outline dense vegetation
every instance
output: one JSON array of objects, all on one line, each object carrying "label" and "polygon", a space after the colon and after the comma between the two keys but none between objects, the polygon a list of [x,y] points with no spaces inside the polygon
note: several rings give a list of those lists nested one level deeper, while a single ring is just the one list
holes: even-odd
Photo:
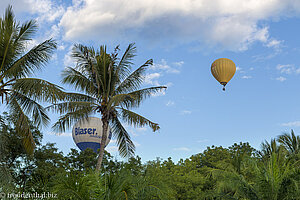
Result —
[{"label": "dense vegetation", "polygon": [[105,152],[103,163],[103,168],[100,175],[94,172],[98,156],[90,148],[82,152],[72,149],[69,154],[65,155],[56,148],[54,144],[49,143],[45,145],[41,144],[42,134],[35,126],[30,127],[35,136],[36,147],[34,156],[27,155],[22,144],[22,135],[17,134],[14,128],[14,119],[6,114],[1,117],[0,140],[1,183],[0,192],[29,193],[36,193],[50,192],[57,195],[58,199],[134,199],[138,200],[147,199],[188,199],[192,200],[201,199],[212,199],[287,200],[300,199],[300,168],[299,163],[300,137],[291,132],[290,134],[284,134],[269,142],[263,142],[261,150],[256,150],[247,143],[234,144],[228,148],[212,146],[207,148],[204,152],[194,155],[187,159],[174,163],[171,158],[164,160],[158,158],[143,164],[140,157],[132,157],[125,162],[114,159],[109,153]]}]

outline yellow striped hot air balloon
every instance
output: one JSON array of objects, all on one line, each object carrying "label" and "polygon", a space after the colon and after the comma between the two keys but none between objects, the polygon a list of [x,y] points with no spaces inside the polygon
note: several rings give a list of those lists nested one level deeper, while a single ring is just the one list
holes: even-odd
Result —
[{"label": "yellow striped hot air balloon", "polygon": [[225,87],[227,83],[231,80],[235,73],[236,69],[235,63],[231,60],[227,58],[219,58],[212,63],[211,68],[211,72],[215,79],[222,85],[223,85],[223,89],[225,92]]}]

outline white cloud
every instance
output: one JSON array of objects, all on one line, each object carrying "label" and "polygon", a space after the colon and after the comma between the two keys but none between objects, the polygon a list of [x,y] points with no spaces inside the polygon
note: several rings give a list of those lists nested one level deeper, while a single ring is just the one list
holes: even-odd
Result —
[{"label": "white cloud", "polygon": [[60,31],[60,28],[56,25],[52,25],[50,30],[47,35],[48,38],[52,38],[57,39],[59,37],[61,29]]},{"label": "white cloud", "polygon": [[12,5],[13,9],[15,13],[28,13],[36,15],[36,19],[41,23],[42,22],[52,22],[56,20],[61,18],[65,12],[65,8],[61,5],[58,5],[55,1],[47,0],[1,0],[0,3],[0,12],[1,16],[3,14],[5,9],[8,5]]},{"label": "white cloud", "polygon": [[135,129],[139,132],[143,132],[147,130],[147,127],[139,127]]},{"label": "white cloud", "polygon": [[289,0],[285,1],[279,0],[253,0],[249,1],[237,0],[200,0],[196,1],[192,0],[179,0],[175,1],[161,0],[149,0],[145,1],[137,0],[115,0],[113,4],[108,0],[94,1],[96,0],[73,1],[73,5],[67,8],[60,22],[60,26],[64,27],[66,39],[82,39],[89,40],[93,38],[102,38],[104,41],[113,38],[117,40],[122,38],[132,40],[138,37],[152,41],[158,40],[162,41],[167,40],[175,40],[184,43],[195,41],[205,43],[209,46],[220,46],[220,48],[232,50],[236,51],[248,49],[249,45],[257,41],[262,43],[269,47],[277,47],[282,42],[269,36],[268,27],[261,25],[261,21],[266,21],[271,19],[295,15],[299,13],[300,7],[300,2]]},{"label": "white cloud", "polygon": [[184,115],[188,115],[192,113],[192,111],[188,110],[185,110],[181,111],[181,114]]},{"label": "white cloud", "polygon": [[295,71],[295,66],[290,64],[282,65],[280,64],[276,66],[276,69],[280,71],[280,73],[291,74]]},{"label": "white cloud", "polygon": [[266,45],[268,47],[273,47],[278,48],[282,43],[283,42],[275,39],[273,39],[269,41]]},{"label": "white cloud", "polygon": [[173,148],[174,151],[191,151],[191,149],[186,147],[181,147],[177,148]]},{"label": "white cloud", "polygon": [[64,7],[60,5],[57,5],[54,1],[48,0],[24,0],[24,3],[28,5],[29,12],[33,13],[31,14],[36,14],[38,15],[37,19],[40,23],[43,22],[52,22],[59,18],[61,18],[65,11]]},{"label": "white cloud", "polygon": [[129,124],[125,124],[124,126],[127,131],[135,137],[139,136],[140,135],[145,133],[143,132],[145,132],[149,129],[146,127],[142,127],[132,128],[134,127],[127,125]]},{"label": "white cloud", "polygon": [[174,62],[173,64],[180,67],[184,64],[184,61],[180,61],[178,62]]},{"label": "white cloud", "polygon": [[147,131],[147,127],[140,127],[138,128],[133,128],[135,129],[131,128],[130,127],[130,131],[129,131],[132,135],[136,137],[140,135],[141,134],[143,134],[143,132]]},{"label": "white cloud", "polygon": [[240,78],[245,79],[251,79],[252,77],[253,76],[249,76],[245,75]]},{"label": "white cloud", "polygon": [[281,82],[285,81],[287,79],[285,77],[279,76],[281,77],[278,77],[275,79]]},{"label": "white cloud", "polygon": [[157,79],[162,75],[159,73],[149,73],[151,74],[146,74],[144,78],[144,82],[147,84],[158,86],[159,86],[158,80]]},{"label": "white cloud", "polygon": [[74,60],[71,55],[72,53],[72,47],[69,47],[68,51],[64,56],[64,61],[63,59],[64,63],[65,68],[66,67],[75,66],[75,64]]},{"label": "white cloud", "polygon": [[[144,79],[144,83],[149,85],[160,86],[164,85],[168,87],[170,87],[174,84],[170,82],[169,82],[166,84],[161,84],[159,81],[159,80],[164,74],[169,73],[173,73],[177,74],[181,72],[177,69],[168,65],[166,61],[163,58],[160,63],[153,64],[150,68],[152,71],[156,71],[145,75]],[[156,93],[154,93],[151,95],[155,97],[159,96],[163,96],[166,94],[166,90],[164,89],[163,89]],[[181,67],[178,65],[177,63],[177,67]]]},{"label": "white cloud", "polygon": [[160,91],[156,93],[152,93],[151,96],[155,97],[164,96],[166,94],[166,90],[164,89],[160,90]]},{"label": "white cloud", "polygon": [[116,146],[108,146],[104,149],[110,153],[114,153],[118,152],[118,147]]},{"label": "white cloud", "polygon": [[277,70],[282,74],[289,74],[287,75],[294,74],[300,74],[300,67],[295,67],[295,65],[291,64],[281,65],[283,64],[278,64],[276,67]]},{"label": "white cloud", "polygon": [[253,67],[252,67],[248,69],[247,69],[237,66],[236,69],[237,72],[242,74],[244,75],[240,78],[245,79],[250,79],[253,77],[249,75],[247,75],[248,70],[249,71],[252,71],[253,69]]},{"label": "white cloud", "polygon": [[48,132],[48,135],[53,135],[63,137],[72,137],[72,133],[60,133]]},{"label": "white cloud", "polygon": [[[150,70],[155,71],[152,73],[146,74],[144,78],[144,83],[149,85],[160,86],[165,85],[163,86],[169,87],[173,86],[173,82],[169,82],[165,84],[161,84],[159,80],[163,75],[168,74],[176,74],[180,73],[180,70],[178,68],[182,66],[184,64],[183,61],[181,61],[173,63],[173,65],[176,67],[171,67],[171,66],[167,64],[166,60],[163,59],[159,62],[161,63],[154,63],[150,68]],[[163,96],[166,94],[166,90],[164,89],[163,89],[156,93],[154,93],[151,95],[155,97],[159,96]]]},{"label": "white cloud", "polygon": [[57,53],[53,53],[55,54],[52,54],[51,59],[53,61],[57,61],[58,60],[58,56]]},{"label": "white cloud", "polygon": [[59,44],[61,45],[58,45],[57,49],[61,51],[64,50],[65,50],[66,46],[63,44]]},{"label": "white cloud", "polygon": [[174,106],[175,104],[175,102],[170,100],[166,103],[166,106],[171,107],[169,106]]},{"label": "white cloud", "polygon": [[26,44],[26,51],[28,51],[39,44],[39,42],[35,39],[31,39],[33,40],[29,40]]},{"label": "white cloud", "polygon": [[[273,38],[269,34],[268,26],[263,24],[274,19],[279,20],[280,18],[296,16],[300,14],[300,2],[293,0],[263,0],[213,0],[209,1],[205,0],[179,0],[175,1],[161,0],[149,0],[145,1],[135,0],[115,0],[113,4],[108,0],[94,1],[96,0],[73,0],[72,5],[68,6],[62,1],[44,0],[1,0],[0,7],[5,8],[8,4],[12,4],[16,13],[29,13],[36,17],[39,22],[53,23],[59,21],[58,27],[64,29],[64,38],[68,40],[84,40],[89,41],[92,39],[101,38],[103,42],[111,39],[120,40],[127,40],[131,41],[140,38],[147,40],[153,43],[156,41],[176,41],[176,44],[194,42],[213,47],[217,46],[221,49],[237,51],[248,49],[250,45],[257,41],[263,43],[265,47],[278,48],[284,41]],[[3,8],[0,14],[4,12]]]},{"label": "white cloud", "polygon": [[294,127],[299,127],[300,125],[300,121],[293,121],[295,122],[282,123],[281,126]]},{"label": "white cloud", "polygon": [[[160,71],[168,73],[172,73],[179,74],[180,72],[180,70],[167,64],[166,60],[163,59],[159,62],[161,63],[155,63],[149,68],[156,71]],[[174,65],[178,67],[181,67],[183,65],[183,61],[179,62],[175,62]]]},{"label": "white cloud", "polygon": [[168,86],[168,88],[173,86],[174,84],[171,82],[167,82],[169,83],[164,84],[167,88]]}]

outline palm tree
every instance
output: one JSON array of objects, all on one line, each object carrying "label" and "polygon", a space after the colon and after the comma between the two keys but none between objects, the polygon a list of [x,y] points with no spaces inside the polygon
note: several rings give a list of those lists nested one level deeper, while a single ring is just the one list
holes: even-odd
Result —
[{"label": "palm tree", "polygon": [[29,50],[27,50],[28,42],[32,41],[32,36],[37,30],[37,26],[36,21],[30,20],[22,24],[16,21],[11,6],[8,6],[2,19],[0,17],[0,97],[1,99],[0,104],[5,105],[9,108],[10,114],[15,116],[17,132],[23,135],[23,140],[24,146],[28,153],[33,153],[35,145],[32,134],[30,130],[30,118],[36,126],[44,125],[48,124],[49,120],[46,111],[37,101],[42,100],[54,102],[63,96],[59,87],[44,80],[30,77],[36,70],[40,70],[50,59],[53,52],[56,48],[56,42],[51,39],[45,41],[35,46]]},{"label": "palm tree", "polygon": [[291,155],[295,155],[299,153],[300,153],[300,136],[297,136],[295,135],[293,130],[291,130],[291,134],[285,133],[279,136],[278,136],[277,140],[280,144],[284,146],[289,153]]},{"label": "palm tree", "polygon": [[60,199],[69,199],[67,200],[75,199],[86,200],[93,199],[92,197],[93,187],[95,187],[95,181],[93,176],[84,176],[84,174],[71,171],[71,172],[59,174],[60,175],[55,176],[51,183],[53,192],[57,194],[59,200]]},{"label": "palm tree", "polygon": [[281,151],[277,152],[273,151],[264,162],[254,158],[243,160],[241,167],[241,174],[230,168],[224,170],[216,169],[212,169],[212,175],[217,181],[216,193],[210,196],[221,198],[219,199],[229,199],[274,200],[280,200],[299,199],[300,193],[300,169],[299,163],[292,163],[291,160],[285,157],[285,152]]},{"label": "palm tree", "polygon": [[271,142],[265,141],[261,144],[261,149],[262,150],[258,151],[258,156],[263,160],[268,160],[271,156],[274,153],[280,156],[282,156],[284,157],[286,152],[285,148],[281,145],[277,143],[275,139],[271,139]]},{"label": "palm tree", "polygon": [[300,182],[300,176],[299,163],[292,163],[291,160],[287,159],[279,154],[272,153],[271,157],[266,164],[259,165],[257,169],[255,170],[257,179],[255,186],[257,190],[260,195],[261,199],[276,200],[280,200],[299,199],[300,193],[300,188],[299,190]]},{"label": "palm tree", "polygon": [[124,199],[125,200],[132,199],[133,195],[133,191],[134,187],[130,181],[130,175],[121,171],[114,174],[106,174],[103,176],[99,176],[97,173],[93,175],[96,179],[93,183],[95,187],[94,186],[94,190],[97,195],[98,199],[109,200],[120,199],[120,200]]},{"label": "palm tree", "polygon": [[58,111],[61,115],[57,122],[52,127],[57,131],[62,132],[71,127],[74,122],[81,119],[85,119],[90,115],[100,113],[103,125],[103,131],[99,153],[97,162],[96,171],[100,171],[102,161],[106,142],[108,126],[110,125],[112,129],[113,135],[117,140],[119,152],[122,157],[132,156],[135,151],[135,147],[128,133],[121,123],[121,120],[136,127],[142,127],[146,125],[150,127],[154,132],[160,129],[159,125],[132,111],[130,109],[139,107],[144,99],[166,88],[163,86],[159,86],[141,89],[144,78],[144,74],[148,66],[154,64],[151,59],[146,61],[142,66],[138,67],[135,71],[131,72],[132,60],[135,55],[136,49],[135,44],[130,44],[121,58],[117,58],[119,49],[117,46],[112,54],[107,54],[106,50],[106,46],[102,46],[97,51],[92,47],[88,47],[78,44],[73,46],[72,57],[75,59],[76,67],[69,67],[64,70],[62,83],[71,85],[82,93],[74,93],[69,95],[68,101],[60,103],[54,104],[48,108]]}]

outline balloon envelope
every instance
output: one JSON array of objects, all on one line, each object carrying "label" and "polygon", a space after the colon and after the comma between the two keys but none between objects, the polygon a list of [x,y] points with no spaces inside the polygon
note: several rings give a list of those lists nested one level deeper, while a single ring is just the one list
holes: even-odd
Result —
[{"label": "balloon envelope", "polygon": [[225,87],[226,84],[231,80],[234,75],[236,71],[236,67],[234,62],[231,60],[227,58],[221,58],[214,61],[211,66],[211,72],[217,81]]},{"label": "balloon envelope", "polygon": [[[83,119],[79,121],[73,126],[72,135],[73,139],[75,143],[78,147],[82,151],[88,148],[90,148],[95,152],[97,153],[97,151],[100,147],[101,140],[102,136],[102,123],[101,119],[94,117],[90,117],[87,119]],[[108,128],[106,144],[106,147],[110,141],[112,134],[110,128]]]}]

